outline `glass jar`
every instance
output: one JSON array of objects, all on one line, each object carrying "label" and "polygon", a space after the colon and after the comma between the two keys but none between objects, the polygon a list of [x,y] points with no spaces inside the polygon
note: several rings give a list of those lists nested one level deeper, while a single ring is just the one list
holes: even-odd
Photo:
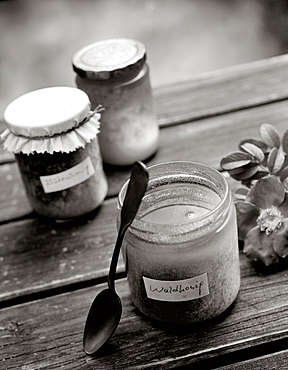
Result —
[{"label": "glass jar", "polygon": [[[135,219],[125,234],[122,251],[127,271],[127,277],[132,300],[137,308],[147,316],[164,322],[183,323],[194,323],[215,317],[225,311],[235,299],[240,287],[240,276],[236,212],[226,180],[219,172],[205,165],[191,162],[171,162],[156,165],[149,168],[149,181],[147,190]],[[119,194],[118,209],[122,206],[128,182],[126,182]]]},{"label": "glass jar", "polygon": [[65,220],[77,218],[90,213],[100,206],[106,196],[108,187],[102,164],[102,160],[97,137],[99,130],[100,113],[90,111],[91,104],[87,95],[79,89],[67,87],[51,87],[30,92],[13,101],[6,109],[4,113],[5,122],[8,127],[1,136],[4,141],[4,147],[9,151],[14,152],[25,187],[28,199],[34,211],[43,216],[53,219]]},{"label": "glass jar", "polygon": [[101,104],[106,109],[102,112],[101,125],[101,130],[99,134],[99,142],[103,160],[108,164],[115,165],[132,165],[135,161],[147,159],[155,153],[158,147],[159,129],[154,112],[148,65],[146,63],[146,50],[144,44],[138,41],[129,39],[110,39],[112,40],[101,41],[85,47],[77,52],[73,57],[73,69],[77,73],[76,82],[77,86],[88,94],[93,108]]}]

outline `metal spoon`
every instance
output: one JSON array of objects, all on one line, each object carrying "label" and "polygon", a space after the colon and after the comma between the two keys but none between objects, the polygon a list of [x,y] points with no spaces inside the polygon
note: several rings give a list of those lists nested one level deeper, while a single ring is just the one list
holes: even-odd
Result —
[{"label": "metal spoon", "polygon": [[114,283],[117,264],[122,243],[126,230],[131,224],[137,212],[143,197],[145,193],[148,181],[148,172],[146,166],[140,162],[136,162],[133,166],[131,175],[123,205],[121,212],[120,226],[116,242],[111,261],[108,279],[108,288],[100,292],[96,297],[91,305],[85,325],[83,341],[83,347],[86,354],[92,356],[100,349],[113,334],[117,327],[121,318],[122,308],[121,301],[115,290],[115,283]]}]

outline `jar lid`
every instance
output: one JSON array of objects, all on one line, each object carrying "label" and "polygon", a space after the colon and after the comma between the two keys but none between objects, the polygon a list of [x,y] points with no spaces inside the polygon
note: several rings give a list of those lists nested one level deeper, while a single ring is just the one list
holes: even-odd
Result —
[{"label": "jar lid", "polygon": [[21,135],[26,137],[51,136],[56,134],[65,132],[78,125],[87,115],[91,106],[89,99],[86,93],[79,89],[70,87],[51,87],[33,91],[21,96],[9,104],[4,113],[4,119],[7,126],[11,132],[17,135]]},{"label": "jar lid", "polygon": [[21,152],[28,154],[35,152],[39,153],[68,152],[73,151],[79,147],[83,147],[94,139],[98,133],[100,124],[99,122],[100,116],[98,107],[94,112],[90,111],[91,104],[86,93],[79,89],[70,87],[52,87],[33,91],[21,96],[8,105],[4,113],[4,118],[7,128],[1,135],[1,139],[4,140],[4,148],[12,152],[17,153]]},{"label": "jar lid", "polygon": [[72,61],[74,71],[80,76],[92,80],[107,80],[113,78],[119,78],[136,75],[142,67],[146,59],[146,49],[144,44],[138,40],[128,39],[110,39],[108,40],[100,41],[82,48],[74,54]]}]

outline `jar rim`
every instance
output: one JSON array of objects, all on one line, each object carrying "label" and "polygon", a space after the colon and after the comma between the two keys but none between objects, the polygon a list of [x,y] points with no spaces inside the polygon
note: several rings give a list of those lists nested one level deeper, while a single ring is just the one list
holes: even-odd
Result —
[{"label": "jar rim", "polygon": [[[147,168],[149,175],[164,167],[169,168],[179,172],[183,170],[183,166],[189,167],[190,170],[193,169],[192,173],[201,173],[202,177],[206,174],[210,174],[210,181],[212,175],[216,178],[218,182],[221,182],[222,190],[221,194],[217,193],[220,199],[219,203],[211,210],[206,214],[195,219],[181,224],[157,224],[142,220],[136,216],[130,228],[134,230],[144,230],[145,232],[158,233],[162,231],[168,233],[170,237],[174,235],[171,229],[175,229],[174,231],[175,235],[179,235],[179,233],[187,233],[192,231],[190,230],[199,230],[203,228],[203,220],[206,220],[205,225],[215,223],[216,226],[219,213],[221,214],[228,208],[227,204],[230,204],[231,198],[228,184],[224,176],[217,170],[207,165],[201,163],[189,161],[173,161],[169,162],[165,162],[153,165]],[[118,210],[121,210],[129,181],[131,181],[128,179],[123,186],[119,193],[117,206]],[[148,184],[148,193],[152,186],[153,188],[153,179],[150,178]],[[209,189],[216,191],[212,187]]]}]

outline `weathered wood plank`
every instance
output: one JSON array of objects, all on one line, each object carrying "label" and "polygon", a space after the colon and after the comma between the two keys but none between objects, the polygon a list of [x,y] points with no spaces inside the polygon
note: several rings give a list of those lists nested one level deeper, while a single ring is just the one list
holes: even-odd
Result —
[{"label": "weathered wood plank", "polygon": [[[117,199],[113,198],[105,201],[94,218],[82,224],[59,224],[43,222],[43,220],[35,218],[20,220],[4,224],[0,226],[1,239],[0,244],[0,270],[2,274],[0,281],[0,307],[7,304],[8,300],[63,287],[96,280],[107,276],[109,265],[116,237]],[[120,256],[118,272],[124,273],[124,265]],[[237,183],[228,179],[232,187]]]},{"label": "weathered wood plank", "polygon": [[[5,278],[0,285],[0,290],[3,300],[13,297],[37,291],[37,289],[43,290],[96,278],[103,276],[107,271],[111,250],[115,240],[116,234],[115,220],[116,216],[116,200],[109,200],[102,205],[99,215],[86,226],[79,226],[76,230],[67,228],[63,233],[65,240],[58,241],[62,231],[56,231],[56,235],[50,234],[54,232],[53,226],[46,225],[39,220],[26,220],[1,226],[2,246],[0,251],[2,258],[2,264],[5,272],[5,266],[22,266],[22,270],[18,271],[10,267],[10,278]],[[195,160],[217,167],[222,156],[235,149],[242,138],[253,136],[258,136],[259,125],[263,122],[275,123],[276,127],[282,132],[287,127],[288,115],[288,107],[286,101],[235,113],[204,120],[192,126],[186,124],[166,128],[161,131],[161,147],[158,154],[149,163],[154,163],[169,160]],[[31,211],[25,195],[24,189],[19,184],[19,176],[16,164],[0,165],[0,169],[5,175],[0,177],[2,206],[1,215],[2,221],[13,216],[18,217]],[[103,274],[93,274],[93,262],[96,249],[103,261]],[[123,179],[115,174],[113,178],[115,189],[119,190],[129,173],[123,172]],[[81,244],[86,245],[85,254],[89,263],[88,267],[85,261],[79,261],[79,254],[81,257]],[[61,264],[53,265],[53,256],[57,256],[58,260],[67,267],[62,271]],[[31,261],[38,261],[36,268],[37,273],[31,269]],[[233,125],[239,126],[239,132],[236,137]],[[67,247],[70,253],[62,253],[62,249]],[[79,233],[78,238],[73,238],[73,232]],[[43,255],[45,264],[42,271]],[[72,261],[78,261],[78,264],[73,265]],[[19,275],[23,277],[19,283]],[[69,270],[72,265],[75,270]],[[9,172],[11,167],[14,172]],[[61,250],[57,249],[60,244]]]},{"label": "weathered wood plank", "polygon": [[170,125],[174,123],[178,123],[216,115],[241,109],[284,99],[288,98],[288,76],[287,72],[288,54],[277,56],[277,57],[265,59],[202,74],[195,77],[195,79],[187,81],[187,83],[180,83],[172,86],[162,87],[154,91],[156,113],[160,125]]},{"label": "weathered wood plank", "polygon": [[[284,351],[279,351],[273,354],[265,355],[263,357],[235,363],[232,365],[217,367],[217,370],[274,370],[287,370],[288,366],[288,350],[282,350]],[[277,347],[276,350],[277,351]]]},{"label": "weathered wood plank", "polygon": [[12,163],[0,165],[0,199],[1,205],[0,222],[1,222],[24,216],[25,216],[33,211],[28,201],[20,173],[17,166],[16,162]]},{"label": "weathered wood plank", "polygon": [[[158,122],[160,126],[171,125],[203,118],[268,103],[275,101],[279,101],[288,98],[288,76],[287,72],[288,58],[288,54],[282,55],[227,68],[210,72],[195,76],[195,78],[183,83],[160,87],[154,90],[155,109]],[[13,160],[13,155],[3,151],[2,146],[0,147],[0,163]],[[0,134],[5,128],[4,123],[0,121]]]},{"label": "weathered wood plank", "polygon": [[[159,368],[166,369],[193,363],[197,366],[236,353],[244,354],[243,360],[250,364],[251,349],[271,343],[279,343],[288,340],[287,272],[283,271],[262,277],[253,269],[245,257],[241,255],[241,266],[242,280],[241,291],[230,312],[214,321],[181,330],[157,324],[141,316],[131,303],[126,280],[117,282],[117,288],[123,301],[124,311],[120,326],[104,351],[95,359],[88,358],[82,353],[81,345],[84,323],[90,303],[96,294],[103,286],[81,289],[1,310],[0,331],[1,364],[6,369],[30,368],[98,369],[121,368],[130,369]],[[287,55],[209,74],[178,86],[159,89],[154,93],[159,124],[169,126],[161,130],[160,150],[148,163],[151,164],[172,160],[193,160],[203,162],[217,168],[222,157],[236,148],[241,139],[258,135],[259,125],[264,122],[273,123],[282,133],[287,127],[288,110],[287,106],[288,88],[286,73],[288,59]],[[70,226],[48,224],[33,218],[20,221],[15,218],[27,215],[31,210],[21,186],[16,164],[0,165],[1,173],[0,181],[2,209],[0,221],[5,222],[13,218],[15,222],[1,225],[0,258],[1,270],[0,292],[3,302],[8,299],[45,291],[52,296],[59,287],[65,286],[66,292],[82,282],[98,282],[106,276],[116,235],[116,198],[106,200],[95,218],[88,223]],[[109,196],[115,196],[130,173],[129,168],[122,171],[108,169]],[[9,162],[11,158],[0,155],[0,163]],[[119,264],[119,272],[124,270],[122,259]]]},{"label": "weathered wood plank", "polygon": [[[154,322],[142,316],[131,303],[126,278],[117,282],[116,288],[120,295],[123,303],[123,313],[120,325],[102,353],[94,359],[86,357],[82,351],[82,333],[88,309],[95,295],[107,285],[105,284],[60,295],[1,310],[0,330],[0,363],[7,369],[31,368],[98,369],[145,369],[169,369],[177,366],[195,363],[201,368],[199,361],[205,361],[214,358],[213,363],[217,366],[217,358],[226,354],[232,354],[243,349],[288,338],[288,312],[286,274],[284,271],[270,276],[259,276],[253,273],[247,275],[242,273],[242,287],[235,303],[227,313],[209,323],[183,328],[172,327]],[[251,269],[245,257],[241,255],[242,266],[246,272]]]},{"label": "weathered wood plank", "polygon": [[[188,123],[169,127],[161,129],[160,140],[160,148],[154,157],[149,160],[148,165],[152,165],[158,163],[167,161],[178,160],[198,161],[213,166],[211,167],[219,168],[221,158],[231,152],[237,150],[240,140],[247,138],[254,137],[259,138],[259,128],[261,124],[265,122],[274,124],[281,134],[288,128],[288,102],[284,101],[232,113],[228,113],[224,115],[205,119],[189,124]],[[14,164],[0,165],[0,171],[5,175],[0,177],[0,187],[2,191],[3,207],[0,217],[0,222],[14,217],[20,217],[32,211],[25,198],[25,193],[23,188],[19,183],[20,176]],[[110,168],[106,171],[109,184],[109,196],[113,196],[117,195],[121,187],[130,175],[130,169],[125,168],[121,170]],[[17,201],[17,207],[14,206]]]},{"label": "weathered wood plank", "polygon": [[[17,297],[82,282],[106,277],[112,253],[112,249],[116,239],[116,219],[117,215],[116,198],[105,201],[96,217],[87,223],[80,225],[49,224],[37,219],[30,219],[4,224],[0,228],[1,232],[0,251],[0,269],[2,278],[0,282],[0,302]],[[119,271],[124,271],[122,258],[119,259]]]}]

